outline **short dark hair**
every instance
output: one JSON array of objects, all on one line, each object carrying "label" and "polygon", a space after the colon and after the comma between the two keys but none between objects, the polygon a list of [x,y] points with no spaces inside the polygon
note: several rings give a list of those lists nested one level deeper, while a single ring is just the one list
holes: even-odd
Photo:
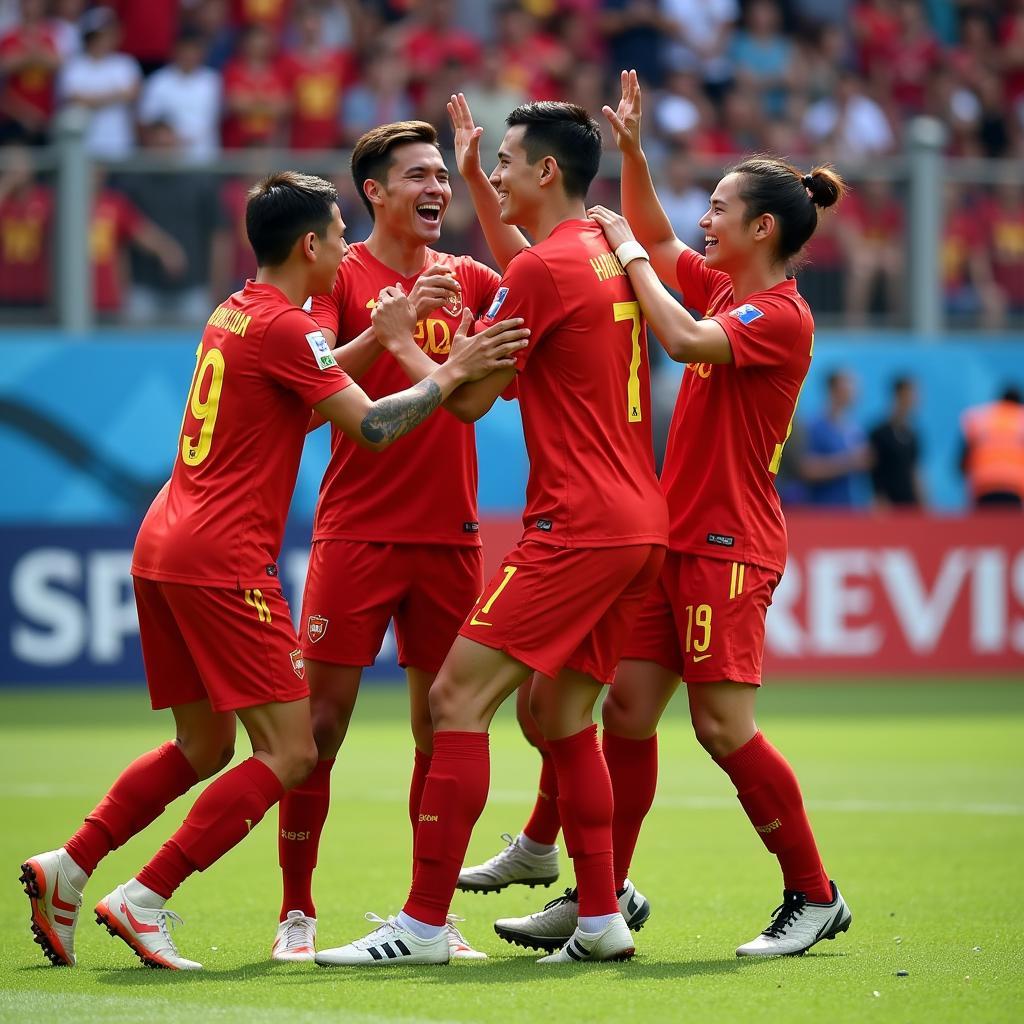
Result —
[{"label": "short dark hair", "polygon": [[1022,400],[1022,391],[1015,385],[1011,384],[1004,387],[1001,396],[1001,400],[1005,402],[1010,402],[1018,404],[1024,404],[1024,400]]},{"label": "short dark hair", "polygon": [[898,396],[905,391],[913,389],[915,385],[913,378],[908,375],[898,375],[892,381],[892,391],[894,396]]},{"label": "short dark hair", "polygon": [[740,176],[738,193],[746,208],[746,223],[765,213],[772,213],[778,224],[777,258],[782,263],[796,256],[813,234],[818,224],[818,209],[832,206],[842,198],[846,190],[845,183],[834,169],[827,165],[817,166],[805,175],[796,167],[774,156],[759,154],[748,157],[726,171]]},{"label": "short dark hair", "polygon": [[278,266],[286,261],[296,241],[308,232],[313,231],[321,238],[325,237],[338,198],[335,186],[322,178],[291,171],[273,173],[249,189],[246,210],[246,231],[259,266]]},{"label": "short dark hair", "polygon": [[351,169],[357,192],[373,219],[375,215],[373,205],[365,195],[364,186],[366,180],[385,181],[393,161],[393,152],[397,147],[412,143],[424,143],[432,145],[440,151],[436,129],[428,122],[412,120],[382,125],[370,130],[360,137],[353,150],[351,160]]},{"label": "short dark hair", "polygon": [[507,116],[506,123],[509,128],[524,126],[523,143],[529,163],[534,164],[548,155],[554,157],[562,174],[566,195],[575,198],[584,198],[599,169],[602,147],[600,128],[595,120],[579,105],[566,102],[540,101],[520,105]]}]

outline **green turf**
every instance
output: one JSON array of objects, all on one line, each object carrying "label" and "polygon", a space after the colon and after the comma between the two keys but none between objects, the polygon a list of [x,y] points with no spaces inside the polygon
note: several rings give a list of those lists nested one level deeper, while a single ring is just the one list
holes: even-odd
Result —
[{"label": "green turf", "polygon": [[[638,957],[627,964],[540,969],[527,952],[502,944],[489,929],[493,917],[529,913],[558,890],[513,890],[497,895],[457,895],[454,909],[467,917],[466,934],[492,957],[486,963],[360,972],[267,962],[279,906],[273,814],[226,860],[187,882],[172,904],[189,924],[176,933],[183,952],[207,967],[198,976],[148,971],[86,916],[79,931],[79,966],[72,970],[48,967],[27,932],[28,904],[15,881],[22,858],[62,843],[127,759],[166,738],[167,717],[151,714],[140,691],[6,693],[0,697],[0,860],[6,880],[0,888],[0,1020],[246,1022],[513,1021],[871,1022],[1024,1021],[1024,895],[1020,859],[1024,836],[1024,684],[902,685],[766,688],[760,724],[798,769],[828,867],[840,883],[855,915],[850,932],[796,960],[738,961],[732,949],[764,927],[782,889],[774,864],[750,830],[726,779],[695,746],[682,704],[668,715],[661,731],[662,772],[658,798],[635,859],[631,875],[653,904],[651,923],[638,935]],[[410,755],[401,688],[366,689],[338,766],[317,885],[322,945],[340,944],[365,933],[364,911],[390,914],[399,908],[408,883],[408,827],[404,802]],[[510,713],[503,711],[494,729],[492,794],[469,851],[474,861],[496,852],[499,832],[518,830],[530,801],[538,759],[519,737]],[[184,801],[100,866],[86,896],[87,907],[136,870],[181,819]]]}]

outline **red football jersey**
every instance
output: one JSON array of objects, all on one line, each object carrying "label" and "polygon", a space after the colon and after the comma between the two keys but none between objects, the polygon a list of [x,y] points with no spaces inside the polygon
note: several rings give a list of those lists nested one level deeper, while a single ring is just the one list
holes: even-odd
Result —
[{"label": "red football jersey", "polygon": [[524,537],[560,547],[585,548],[667,543],[667,512],[654,470],[651,425],[651,394],[645,323],[628,277],[609,248],[600,225],[588,220],[567,220],[540,243],[517,254],[508,266],[494,300],[477,329],[511,317],[523,317],[531,333],[529,345],[517,354],[518,370],[516,382],[530,467],[524,514]]},{"label": "red football jersey", "polygon": [[810,310],[791,279],[735,302],[729,276],[706,267],[704,257],[687,248],[677,262],[678,281],[686,306],[703,309],[724,328],[732,348],[733,364],[691,364],[686,368],[671,424],[662,477],[670,514],[670,550],[766,567],[782,573],[787,557],[786,526],[774,480],[790,432],[798,396],[810,364],[814,327]]},{"label": "red football jersey", "polygon": [[170,480],[157,495],[142,524],[135,547],[132,569],[133,575],[169,582],[242,589],[277,586],[277,561],[309,420],[310,407],[351,384],[350,378],[338,368],[319,328],[308,314],[291,304],[276,287],[251,281],[213,311],[202,336]]},{"label": "red football jersey", "polygon": [[51,237],[53,198],[50,189],[32,184],[25,194],[17,197],[8,196],[0,201],[0,300],[20,304],[46,302],[50,294]]},{"label": "red football jersey", "polygon": [[291,149],[328,149],[338,145],[340,108],[344,89],[353,76],[350,58],[343,51],[326,50],[312,55],[301,52],[290,54],[285,60],[284,66],[291,92],[293,106],[291,116],[290,143]]},{"label": "red football jersey", "polygon": [[[243,60],[237,59],[229,63],[223,72],[223,89],[226,100],[233,97],[262,98],[269,100],[286,100],[289,96],[289,85],[283,63],[275,60],[265,67],[252,66]],[[226,114],[222,125],[222,144],[228,148],[241,148],[257,144],[269,144],[277,140],[284,118],[265,107],[245,113],[237,112]]]},{"label": "red football jersey", "polygon": [[[38,114],[45,118],[51,117],[54,109],[54,91],[55,71],[44,64],[30,63],[8,76],[4,86],[4,93],[0,98],[0,108],[15,104],[30,107]],[[59,56],[55,33],[49,25],[17,26],[0,39],[0,56],[4,61],[22,57],[28,51],[36,52],[45,51],[52,58]]]},{"label": "red football jersey", "polygon": [[89,243],[93,274],[94,299],[97,310],[104,312],[118,311],[121,306],[126,243],[134,237],[145,222],[137,207],[124,195],[112,189],[102,189],[96,197],[90,221]]},{"label": "red football jersey", "polygon": [[[346,539],[383,542],[479,545],[477,502],[477,466],[474,428],[442,408],[409,436],[401,438],[382,453],[361,449],[335,429],[332,433],[332,455],[322,483],[314,527],[314,539]],[[400,282],[409,294],[419,275],[404,278],[376,259],[362,242],[352,245],[340,266],[332,295],[313,297],[312,314],[320,325],[335,332],[340,342],[352,340],[371,326],[371,312],[381,288]],[[469,258],[427,250],[424,269],[439,262],[450,268],[461,285],[461,301],[478,315],[490,305],[499,279],[495,271]],[[417,323],[416,337],[424,351],[436,362],[443,364],[450,350],[452,338],[461,323],[462,305],[439,308]],[[408,388],[411,380],[386,351],[358,381],[373,400]]]}]

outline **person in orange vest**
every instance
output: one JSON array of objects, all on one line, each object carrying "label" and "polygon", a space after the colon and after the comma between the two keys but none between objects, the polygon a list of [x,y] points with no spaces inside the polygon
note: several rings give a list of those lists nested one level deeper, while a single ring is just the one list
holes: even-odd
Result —
[{"label": "person in orange vest", "polygon": [[1024,509],[1024,402],[1019,388],[1011,386],[1005,389],[999,400],[965,410],[962,419],[964,445],[961,464],[975,508],[998,507]]}]

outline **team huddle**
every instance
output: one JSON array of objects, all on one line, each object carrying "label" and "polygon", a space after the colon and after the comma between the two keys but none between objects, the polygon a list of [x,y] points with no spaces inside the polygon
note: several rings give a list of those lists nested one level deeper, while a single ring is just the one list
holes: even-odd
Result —
[{"label": "team huddle", "polygon": [[[208,869],[277,805],[283,895],[272,959],[374,967],[481,959],[450,912],[455,889],[481,892],[556,882],[561,831],[577,883],[535,914],[494,923],[503,940],[545,952],[539,963],[628,960],[653,909],[627,874],[658,781],[657,722],[683,680],[697,739],[729,777],[758,837],[780,863],[785,893],[767,928],[735,951],[742,956],[795,955],[850,928],[851,912],[822,864],[793,770],[754,724],[767,610],[786,562],[786,530],[774,482],[813,348],[813,317],[787,270],[844,186],[828,167],[804,174],[774,157],[749,157],[729,171],[710,196],[703,257],[677,239],[655,192],[640,141],[641,98],[635,72],[624,72],[618,109],[604,108],[622,156],[622,215],[585,203],[603,148],[598,123],[573,103],[531,102],[512,111],[490,176],[481,167],[479,129],[462,95],[450,99],[457,162],[500,275],[472,259],[435,252],[452,189],[433,126],[406,121],[370,130],[352,151],[352,177],[374,223],[367,240],[347,246],[336,191],[326,180],[289,172],[270,175],[250,191],[245,221],[260,271],[214,310],[201,337],[172,473],[140,526],[132,568],[151,706],[172,709],[177,737],[133,761],[66,843],[21,865],[36,940],[53,965],[75,965],[74,939],[86,883],[101,859],[154,821],[171,801],[214,775],[179,827],[142,869],[96,904],[96,919],[151,967],[200,970],[172,941],[167,901],[191,873]],[[401,911],[348,945],[318,949],[313,882],[336,756],[345,738],[364,667],[372,665],[392,619],[409,689],[414,755],[408,805],[414,841],[411,887]],[[530,466],[522,535],[490,580],[483,579],[473,424],[499,400],[519,401]],[[542,756],[536,806],[520,833],[484,865],[465,865],[470,836],[488,798],[490,719],[514,692],[522,731]],[[306,432],[330,422],[332,452],[319,497],[298,638],[279,582],[277,560]],[[686,364],[660,481],[654,469],[646,324],[672,358]],[[253,755],[230,769],[237,718],[247,731]],[[593,710],[608,687],[600,737]],[[695,320],[664,286],[705,315]]]}]

